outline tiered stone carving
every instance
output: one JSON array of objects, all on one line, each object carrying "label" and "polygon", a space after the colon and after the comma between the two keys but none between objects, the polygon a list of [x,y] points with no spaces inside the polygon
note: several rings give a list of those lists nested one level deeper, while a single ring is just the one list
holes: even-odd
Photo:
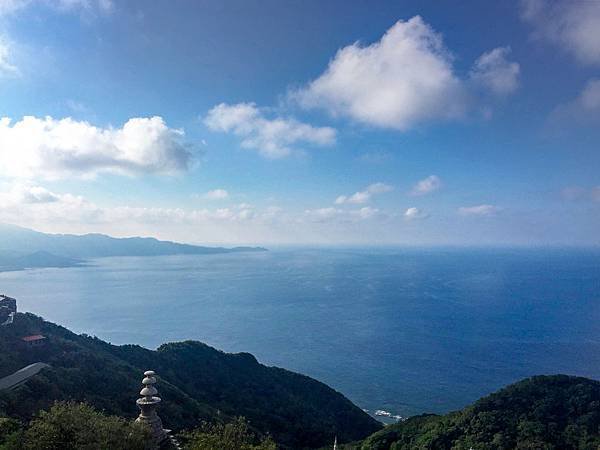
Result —
[{"label": "tiered stone carving", "polygon": [[156,383],[155,372],[151,371],[146,371],[142,381],[143,387],[140,393],[141,397],[136,402],[141,411],[135,422],[144,424],[149,427],[153,438],[157,444],[161,444],[168,438],[167,434],[163,428],[162,422],[156,411],[158,405],[161,401],[157,390],[154,386]]}]

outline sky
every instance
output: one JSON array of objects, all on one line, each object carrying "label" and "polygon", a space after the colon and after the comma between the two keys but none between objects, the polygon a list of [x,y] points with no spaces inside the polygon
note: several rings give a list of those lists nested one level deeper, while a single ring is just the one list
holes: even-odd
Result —
[{"label": "sky", "polygon": [[0,0],[0,221],[56,233],[105,233],[117,236],[153,236],[174,241],[206,244],[321,245],[600,245],[600,1],[426,1],[246,0],[232,1]]}]

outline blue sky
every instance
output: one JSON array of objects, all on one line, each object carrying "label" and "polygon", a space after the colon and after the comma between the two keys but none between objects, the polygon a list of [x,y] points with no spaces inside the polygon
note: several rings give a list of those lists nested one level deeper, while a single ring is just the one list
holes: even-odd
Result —
[{"label": "blue sky", "polygon": [[598,245],[600,237],[600,3],[532,0],[512,2],[308,1],[218,1],[0,0],[0,98],[0,216],[0,220],[51,232],[104,232],[119,236],[144,235],[196,243],[479,245]]}]

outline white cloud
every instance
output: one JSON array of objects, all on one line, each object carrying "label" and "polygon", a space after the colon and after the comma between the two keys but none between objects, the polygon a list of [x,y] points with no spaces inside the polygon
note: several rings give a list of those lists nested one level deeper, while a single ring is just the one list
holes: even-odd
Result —
[{"label": "white cloud", "polygon": [[0,118],[0,170],[3,175],[9,177],[58,179],[73,175],[78,176],[93,176],[101,172],[171,174],[188,169],[192,162],[192,153],[189,146],[183,142],[184,133],[182,130],[169,128],[161,117],[129,119],[121,128],[99,128],[83,121],[78,121],[68,118],[58,120],[51,117],[39,118],[28,116],[13,124],[9,118]]},{"label": "white cloud", "polygon": [[16,65],[13,64],[11,60],[11,47],[7,40],[0,36],[0,76],[14,76],[19,74],[19,70]]},{"label": "white cloud", "polygon": [[592,188],[591,193],[592,200],[600,203],[600,186],[595,186],[597,187]]},{"label": "white cloud", "polygon": [[190,226],[212,224],[217,227],[225,223],[233,224],[246,223],[250,221],[269,223],[281,213],[281,209],[269,208],[263,211],[257,211],[249,205],[241,205],[235,208],[198,209],[118,206],[114,207],[102,207],[78,195],[54,193],[43,187],[29,184],[17,183],[0,194],[0,222],[17,223],[26,226],[43,223],[68,227],[72,224],[84,229],[88,227],[108,227],[115,223],[133,229],[152,225],[169,226],[175,224],[185,224]]},{"label": "white cloud", "polygon": [[378,208],[366,207],[350,210],[331,207],[305,210],[304,214],[309,220],[317,222],[324,222],[337,221],[342,222],[366,220],[374,217],[381,213]]},{"label": "white cloud", "polygon": [[259,108],[253,103],[240,103],[232,105],[221,103],[210,110],[203,121],[209,129],[220,132],[233,133],[242,139],[241,146],[245,148],[254,149],[267,158],[279,158],[287,156],[297,150],[299,145],[328,146],[333,145],[336,141],[336,130],[329,127],[314,127],[291,118],[267,118]]},{"label": "white cloud", "polygon": [[206,192],[203,196],[204,198],[210,200],[220,200],[225,199],[229,197],[229,194],[227,190],[221,189],[216,189]]},{"label": "white cloud", "polygon": [[500,208],[493,205],[485,204],[473,206],[465,207],[460,207],[458,210],[459,214],[467,216],[490,216],[494,215],[500,211]]},{"label": "white cloud", "polygon": [[429,193],[433,192],[439,189],[442,184],[441,179],[435,175],[431,175],[426,178],[417,182],[411,191],[411,195],[418,196],[425,195]]},{"label": "white cloud", "polygon": [[389,192],[394,188],[391,186],[380,182],[369,185],[364,191],[360,191],[348,196],[342,195],[336,198],[335,204],[362,204],[366,203],[370,201],[373,195]]},{"label": "white cloud", "polygon": [[408,221],[423,219],[430,217],[425,213],[421,210],[415,207],[410,207],[405,211],[404,215],[404,219]]},{"label": "white cloud", "polygon": [[379,41],[367,46],[355,43],[339,50],[324,73],[305,89],[292,94],[303,106],[324,108],[334,115],[348,116],[358,121],[377,126],[406,130],[423,121],[461,117],[465,110],[465,101],[462,83],[453,72],[451,55],[443,44],[441,35],[436,32],[418,16],[406,21],[399,21],[389,29]]},{"label": "white cloud", "polygon": [[518,63],[509,61],[507,57],[510,52],[510,47],[499,47],[483,54],[477,59],[472,69],[470,76],[477,83],[490,90],[497,95],[506,95],[514,92],[518,87],[520,68]]},{"label": "white cloud", "polygon": [[0,193],[0,206],[4,207],[21,204],[32,204],[51,203],[59,201],[62,197],[42,187],[25,184],[15,184],[9,191]]},{"label": "white cloud", "polygon": [[600,64],[600,2],[595,0],[585,1],[559,0],[521,0],[522,19],[534,26],[534,38],[542,39],[560,46],[566,51],[572,54],[581,64]]}]

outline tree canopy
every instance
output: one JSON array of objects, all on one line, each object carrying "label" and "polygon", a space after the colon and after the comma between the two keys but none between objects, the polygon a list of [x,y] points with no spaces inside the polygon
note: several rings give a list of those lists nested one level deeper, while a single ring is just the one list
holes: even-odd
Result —
[{"label": "tree canopy", "polygon": [[454,450],[502,450],[515,449],[548,450],[597,450],[600,446],[600,382],[584,378],[558,375],[533,377],[509,386],[480,400],[460,411],[442,416],[424,415],[411,418],[404,422],[389,426],[366,439],[362,444],[362,450],[404,450],[427,449]]}]

